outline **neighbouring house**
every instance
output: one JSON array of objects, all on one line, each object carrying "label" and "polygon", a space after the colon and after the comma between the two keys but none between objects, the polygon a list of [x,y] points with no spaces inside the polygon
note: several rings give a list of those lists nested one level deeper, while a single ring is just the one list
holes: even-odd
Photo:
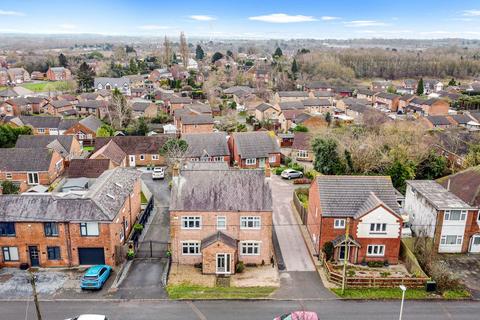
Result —
[{"label": "neighbouring house", "polygon": [[359,99],[363,99],[367,100],[372,104],[373,104],[375,92],[371,90],[365,89],[359,89],[357,90],[356,91],[356,98]]},{"label": "neighbouring house", "polygon": [[110,164],[114,167],[120,166],[125,168],[127,165],[127,155],[118,145],[118,144],[113,141],[115,140],[111,140],[97,150],[91,155],[89,159],[94,160],[108,160]]},{"label": "neighbouring house", "polygon": [[424,87],[424,94],[428,95],[429,94],[433,92],[437,92],[442,91],[444,87],[443,83],[437,80],[433,79],[425,79],[424,81],[423,79]]},{"label": "neighbouring house", "polygon": [[245,105],[246,100],[247,100],[252,96],[254,91],[253,88],[252,88],[245,86],[232,86],[232,87],[225,89],[223,92],[227,97],[233,99],[238,106],[242,106]]},{"label": "neighbouring house", "polygon": [[209,133],[204,133],[186,134],[182,135],[182,139],[186,141],[188,145],[188,148],[184,157],[190,161],[211,162],[225,162],[230,164],[230,153],[227,141],[227,134],[224,132],[213,132]]},{"label": "neighbouring house", "polygon": [[391,85],[392,87],[392,82],[387,80],[381,80],[377,81],[373,81],[371,87],[372,91],[376,91],[377,92],[382,91],[386,91]]},{"label": "neighbouring house", "polygon": [[44,80],[46,75],[45,73],[38,71],[33,71],[31,74],[31,80]]},{"label": "neighbouring house", "polygon": [[23,68],[9,68],[11,69],[7,69],[8,77],[9,75],[10,82],[18,84],[25,82],[30,80],[30,76],[28,72]]},{"label": "neighbouring house", "polygon": [[281,156],[280,152],[280,148],[276,139],[269,132],[261,131],[257,131],[255,132],[235,132],[231,134],[228,142],[233,164],[241,168],[263,168],[267,166],[272,167],[276,167],[280,165]]},{"label": "neighbouring house", "polygon": [[255,118],[259,121],[266,121],[271,120],[273,121],[278,120],[278,117],[280,113],[281,112],[272,105],[267,103],[260,103],[255,109]]},{"label": "neighbouring house", "polygon": [[427,116],[421,118],[422,122],[429,128],[440,128],[444,129],[449,128],[454,126],[454,124],[445,116]]},{"label": "neighbouring house", "polygon": [[[413,230],[417,236],[425,236],[433,239],[433,245],[436,251],[440,253],[455,253],[480,252],[480,222],[479,218],[478,207],[470,205],[455,194],[449,190],[449,178],[443,181],[444,187],[435,181],[429,180],[421,180],[407,181],[407,186],[405,198],[405,212],[409,215],[409,219]],[[455,182],[455,191],[464,196],[468,201],[468,195],[474,193],[476,189],[468,190],[467,184],[463,185],[462,178],[459,177]],[[462,186],[457,185],[460,182]]]},{"label": "neighbouring house", "polygon": [[247,265],[259,265],[268,264],[273,257],[272,234],[272,198],[270,185],[266,180],[263,170],[182,170],[179,175],[173,178],[170,206],[170,227],[172,255],[172,262],[187,265],[202,264],[202,274],[214,274],[225,275],[234,274],[236,270],[236,264],[240,261]]},{"label": "neighbouring house", "polygon": [[182,97],[175,96],[171,97],[169,102],[170,102],[169,112],[173,115],[175,111],[176,110],[183,109],[185,106],[190,105],[194,102],[193,101],[191,98],[187,97]]},{"label": "neighbouring house", "polygon": [[311,144],[311,141],[313,137],[312,134],[305,132],[295,132],[294,135],[293,142],[291,148],[292,149],[291,153],[291,157],[296,161],[310,161],[310,162],[314,160],[314,156]]},{"label": "neighbouring house", "polygon": [[57,177],[63,173],[64,167],[64,162],[61,154],[54,149],[42,148],[5,148],[0,150],[0,181],[6,180],[11,181],[19,186],[21,192],[27,190],[29,186],[40,185],[49,186]]},{"label": "neighbouring house", "polygon": [[380,92],[375,95],[374,101],[375,107],[379,108],[383,107],[395,113],[398,109],[400,95],[389,93],[384,92]]},{"label": "neighbouring house", "polygon": [[81,144],[76,138],[75,136],[69,135],[20,135],[16,142],[15,148],[45,148],[49,149],[54,150],[60,154],[67,162],[73,159],[81,156],[82,152]]},{"label": "neighbouring house", "polygon": [[0,101],[0,114],[6,116],[16,116],[33,113],[33,108],[31,103],[29,99],[21,97],[16,97],[18,98],[9,99],[5,101],[2,104]]},{"label": "neighbouring house", "polygon": [[416,97],[410,101],[409,105],[420,108],[421,109],[420,113],[425,116],[433,115],[436,116],[444,116],[448,115],[449,103],[445,100],[437,98],[433,98],[426,100]]},{"label": "neighbouring house", "polygon": [[322,252],[326,243],[331,243],[333,247],[333,260],[338,262],[347,259],[351,263],[361,263],[371,261],[387,261],[391,264],[398,264],[400,249],[400,240],[402,221],[397,201],[396,192],[389,177],[381,176],[325,176],[317,176],[310,186],[308,207],[307,228],[317,253]]},{"label": "neighbouring house", "polygon": [[51,67],[47,70],[46,74],[46,78],[51,81],[65,81],[72,80],[72,74],[70,70],[64,67]]},{"label": "neighbouring house", "polygon": [[19,124],[28,126],[32,127],[33,135],[56,135],[63,134],[59,130],[60,123],[63,121],[61,117],[47,116],[19,116],[18,118],[14,118],[19,120]]},{"label": "neighbouring house", "polygon": [[123,94],[129,96],[131,95],[131,88],[130,79],[126,77],[114,78],[100,77],[96,77],[94,80],[94,87],[95,91],[105,90],[110,91],[114,91],[112,90],[117,89]]},{"label": "neighbouring house", "polygon": [[406,95],[402,95],[399,99],[398,106],[398,112],[405,113],[406,109],[406,108],[415,97],[413,94],[404,94]]},{"label": "neighbouring house", "polygon": [[150,101],[146,100],[143,100],[139,101],[132,101],[132,112],[134,117],[137,118],[142,117],[149,118],[153,118],[157,116],[158,112],[158,106],[154,103]]},{"label": "neighbouring house", "polygon": [[213,132],[214,121],[212,116],[208,114],[202,114],[198,115],[194,114],[181,115],[178,121],[178,130],[181,134],[196,133],[204,133]]},{"label": "neighbouring house", "polygon": [[156,82],[164,80],[164,81],[173,80],[173,76],[171,72],[166,68],[162,68],[164,69],[156,69],[150,72],[148,79],[149,81]]},{"label": "neighbouring house", "polygon": [[89,146],[93,145],[98,130],[103,124],[96,116],[92,115],[87,117],[80,120],[73,120],[71,124],[66,129],[63,134],[68,135],[75,135],[77,139],[81,142],[83,146]]},{"label": "neighbouring house", "polygon": [[452,115],[447,117],[452,124],[455,125],[467,128],[468,127],[470,122],[474,121],[475,120],[465,114],[455,114],[457,115]]},{"label": "neighbouring house", "polygon": [[6,68],[0,67],[0,86],[6,86],[9,82],[9,76]]},{"label": "neighbouring house", "polygon": [[16,97],[20,96],[15,90],[9,87],[8,88],[0,91],[0,99],[12,99]]},{"label": "neighbouring house", "polygon": [[96,156],[100,149],[112,140],[127,156],[126,165],[131,167],[142,166],[164,166],[166,163],[165,158],[159,154],[160,150],[168,139],[176,137],[174,136],[163,134],[159,134],[152,136],[126,136],[104,137],[98,137],[95,141],[95,151],[92,157]]},{"label": "neighbouring house", "polygon": [[51,100],[46,106],[47,113],[48,113],[55,116],[58,115],[62,115],[66,112],[72,111],[72,110],[76,112],[75,105],[69,101],[67,100]]},{"label": "neighbouring house", "polygon": [[305,85],[305,89],[308,91],[319,92],[328,92],[333,91],[334,87],[324,82],[320,81],[313,81],[311,82],[310,82]]},{"label": "neighbouring house", "polygon": [[117,168],[105,172],[79,192],[54,192],[47,194],[0,195],[0,247],[2,247],[1,267],[19,267],[22,263],[33,267],[69,267],[81,265],[107,264],[113,266],[125,261],[126,242],[140,213],[141,172],[125,168]]},{"label": "neighbouring house", "polygon": [[280,91],[275,93],[274,97],[274,101],[277,103],[283,102],[300,101],[309,98],[309,93],[304,91]]},{"label": "neighbouring house", "polygon": [[32,112],[37,114],[46,112],[45,106],[47,105],[49,100],[45,97],[42,97],[38,96],[36,97],[26,97],[26,98],[30,103],[32,111]]},{"label": "neighbouring house", "polygon": [[416,92],[417,88],[418,81],[414,79],[406,79],[402,82],[401,89],[396,90],[400,93],[409,94],[413,95]]},{"label": "neighbouring house", "polygon": [[69,178],[97,178],[103,174],[106,171],[115,167],[114,163],[108,159],[100,159],[102,158],[95,159],[89,158],[87,159],[72,159],[66,171],[65,176]]},{"label": "neighbouring house", "polygon": [[328,99],[309,98],[311,99],[306,99],[302,101],[303,104],[305,108],[305,111],[312,114],[325,114],[328,112],[332,112],[333,106],[332,102]]},{"label": "neighbouring house", "polygon": [[304,114],[305,116],[305,111],[301,109],[293,109],[289,110],[285,110],[280,113],[278,119],[280,126],[284,133],[288,131],[294,127],[296,123],[296,119],[299,117],[301,118]]},{"label": "neighbouring house", "polygon": [[102,108],[107,108],[108,106],[108,102],[101,100],[80,100],[75,106],[78,115],[82,116],[89,115],[94,115],[98,117],[100,117],[100,113]]}]

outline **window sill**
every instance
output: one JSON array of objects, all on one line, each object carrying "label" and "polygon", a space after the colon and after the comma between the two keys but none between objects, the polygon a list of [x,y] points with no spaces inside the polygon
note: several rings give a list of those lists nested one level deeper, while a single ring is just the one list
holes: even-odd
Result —
[{"label": "window sill", "polygon": [[368,234],[373,235],[385,235],[388,233],[386,232],[371,232]]}]

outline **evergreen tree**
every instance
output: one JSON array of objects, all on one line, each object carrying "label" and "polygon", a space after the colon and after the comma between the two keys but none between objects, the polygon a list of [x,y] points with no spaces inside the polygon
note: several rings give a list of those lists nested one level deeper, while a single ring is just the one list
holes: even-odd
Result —
[{"label": "evergreen tree", "polygon": [[129,70],[130,74],[138,74],[138,66],[134,58],[131,58],[130,61],[129,66]]},{"label": "evergreen tree", "polygon": [[420,79],[417,85],[417,89],[416,91],[417,95],[423,95],[424,91],[424,83],[423,78],[420,78]]},{"label": "evergreen tree", "polygon": [[226,55],[230,57],[233,57],[233,52],[231,50],[227,50]]},{"label": "evergreen tree", "polygon": [[315,155],[314,165],[314,169],[319,172],[323,174],[330,175],[337,175],[345,173],[345,168],[344,161],[340,157],[337,150],[337,142],[330,138],[322,139],[324,138],[315,138],[312,143],[312,147]]},{"label": "evergreen tree", "polygon": [[449,81],[448,86],[456,86],[457,84],[454,78],[453,78]]},{"label": "evergreen tree", "polygon": [[58,55],[59,64],[61,67],[65,67],[65,69],[68,65],[68,61],[66,57],[63,53],[60,53],[59,57]]},{"label": "evergreen tree", "polygon": [[203,60],[205,55],[205,54],[201,46],[199,45],[201,44],[197,44],[196,49],[196,60]]},{"label": "evergreen tree", "polygon": [[93,87],[94,83],[94,79],[95,73],[86,63],[87,62],[83,62],[80,66],[78,71],[77,74],[77,81],[78,87],[80,91],[84,91],[89,89]]},{"label": "evergreen tree", "polygon": [[214,63],[219,60],[223,58],[223,54],[219,52],[215,52],[211,59],[212,63]]},{"label": "evergreen tree", "polygon": [[138,120],[137,126],[136,129],[136,134],[140,136],[144,136],[148,133],[149,129],[147,124],[146,123],[144,118],[142,117],[141,116]]},{"label": "evergreen tree", "polygon": [[296,74],[297,74],[299,70],[296,59],[294,57],[293,63],[292,61],[291,71],[293,75],[293,77],[296,81]]},{"label": "evergreen tree", "polygon": [[328,126],[330,126],[332,121],[332,117],[330,112],[327,112],[325,115],[325,121],[327,122]]},{"label": "evergreen tree", "polygon": [[283,54],[283,53],[280,47],[277,47],[273,55],[275,57],[273,58],[278,58],[284,55]]}]

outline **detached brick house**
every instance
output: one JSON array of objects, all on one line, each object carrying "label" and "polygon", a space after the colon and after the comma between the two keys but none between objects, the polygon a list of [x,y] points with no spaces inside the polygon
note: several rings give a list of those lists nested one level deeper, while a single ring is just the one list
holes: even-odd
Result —
[{"label": "detached brick house", "polygon": [[23,68],[11,68],[6,70],[10,79],[10,82],[18,84],[25,82],[30,80],[30,76],[28,72]]},{"label": "detached brick house", "polygon": [[230,165],[230,153],[227,141],[227,134],[224,132],[213,132],[209,133],[185,134],[181,138],[187,142],[188,146],[185,156],[189,161],[214,162],[225,162]]},{"label": "detached brick house", "polygon": [[55,116],[64,114],[65,112],[76,111],[74,104],[67,100],[52,100],[47,104],[46,109],[48,113]]},{"label": "detached brick house", "polygon": [[140,212],[140,173],[134,169],[118,168],[105,172],[88,187],[83,194],[67,193],[9,195],[0,195],[0,245],[1,251],[0,267],[18,267],[23,263],[36,267],[69,267],[81,265],[107,264],[113,266],[123,261],[124,257],[121,250]]},{"label": "detached brick house", "polygon": [[[478,211],[478,206],[473,206],[463,200],[455,194],[449,191],[449,184],[448,179],[444,181],[445,187],[434,181],[428,180],[423,180],[407,181],[407,186],[405,198],[405,212],[409,214],[410,221],[412,225],[412,230],[419,236],[426,236],[434,239],[434,248],[440,253],[480,253],[480,219]],[[465,178],[456,180],[455,187],[456,192],[463,195],[467,200],[478,188],[478,184],[475,189],[473,186],[466,183]],[[473,174],[471,171],[467,174]],[[457,185],[460,181],[461,185]]]},{"label": "detached brick house", "polygon": [[[354,263],[373,261],[387,261],[392,264],[398,263],[400,247],[400,238],[402,222],[397,201],[395,190],[389,177],[369,176],[318,176],[310,185],[307,223],[307,227],[316,251],[321,252],[326,242],[331,242],[334,247],[333,260],[342,261],[348,256],[349,262]],[[347,243],[348,251],[346,252],[345,243],[347,222],[349,225],[349,231]]]},{"label": "detached brick house", "polygon": [[33,112],[33,110],[31,102],[26,98],[18,97],[19,98],[9,99],[0,104],[0,114],[6,116],[18,116],[22,114],[29,114]]},{"label": "detached brick house", "polygon": [[275,167],[280,166],[281,157],[280,152],[280,148],[276,139],[267,132],[261,131],[254,132],[240,132],[232,133],[228,142],[232,158],[233,164],[237,165],[241,168],[263,168],[266,166]]},{"label": "detached brick house", "polygon": [[51,81],[63,81],[72,80],[72,75],[70,70],[66,68],[62,67],[51,67],[47,70],[46,75],[47,79]]},{"label": "detached brick house", "polygon": [[295,132],[294,134],[293,143],[291,147],[292,151],[291,156],[296,161],[310,161],[310,162],[314,160],[314,156],[311,144],[312,134],[305,132]]},{"label": "detached brick house", "polygon": [[66,135],[50,136],[20,135],[16,142],[15,148],[45,148],[57,151],[62,157],[65,161],[69,161],[74,158],[81,156],[82,150],[81,145],[75,137],[76,136]]},{"label": "detached brick house", "polygon": [[73,135],[84,145],[92,145],[96,137],[97,130],[101,127],[103,123],[99,119],[93,115],[87,117],[78,121],[74,120],[69,124],[63,134],[66,135]]},{"label": "detached brick house", "polygon": [[207,274],[221,274],[225,275],[234,274],[237,262],[241,261],[247,264],[259,264],[269,263],[273,255],[272,240],[272,198],[270,186],[265,178],[263,170],[247,170],[243,171],[233,170],[182,170],[179,176],[173,178],[173,183],[170,206],[170,226],[172,257],[172,263],[186,264],[190,265],[202,263],[202,273]]},{"label": "detached brick house", "polygon": [[39,185],[49,186],[56,178],[64,172],[64,162],[61,154],[53,149],[43,148],[5,148],[0,150],[0,181],[11,181],[20,186],[20,192],[26,191],[30,186]]}]

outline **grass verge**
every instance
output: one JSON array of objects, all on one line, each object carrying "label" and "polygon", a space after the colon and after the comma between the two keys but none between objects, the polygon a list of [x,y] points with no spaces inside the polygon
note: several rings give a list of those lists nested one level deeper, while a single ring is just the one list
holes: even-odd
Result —
[{"label": "grass verge", "polygon": [[[347,299],[402,299],[402,291],[398,288],[375,288],[353,289],[346,289],[343,295],[340,288],[335,288],[331,290],[339,297]],[[470,297],[470,293],[465,290],[453,290],[444,292],[442,296],[432,293],[427,292],[423,289],[408,289],[405,294],[405,299],[436,299],[440,298],[449,299],[465,299]]]},{"label": "grass verge", "polygon": [[171,285],[167,286],[167,293],[171,299],[241,299],[264,298],[269,296],[276,288],[274,287],[207,287],[188,284],[181,284],[177,285]]},{"label": "grass verge", "polygon": [[35,92],[44,92],[49,90],[52,91],[61,91],[68,87],[68,82],[66,81],[57,81],[53,82],[47,82],[29,83],[25,83],[21,84],[21,86],[27,89],[31,90]]},{"label": "grass verge", "polygon": [[141,204],[148,204],[148,201],[144,193],[142,191],[141,193]]}]

